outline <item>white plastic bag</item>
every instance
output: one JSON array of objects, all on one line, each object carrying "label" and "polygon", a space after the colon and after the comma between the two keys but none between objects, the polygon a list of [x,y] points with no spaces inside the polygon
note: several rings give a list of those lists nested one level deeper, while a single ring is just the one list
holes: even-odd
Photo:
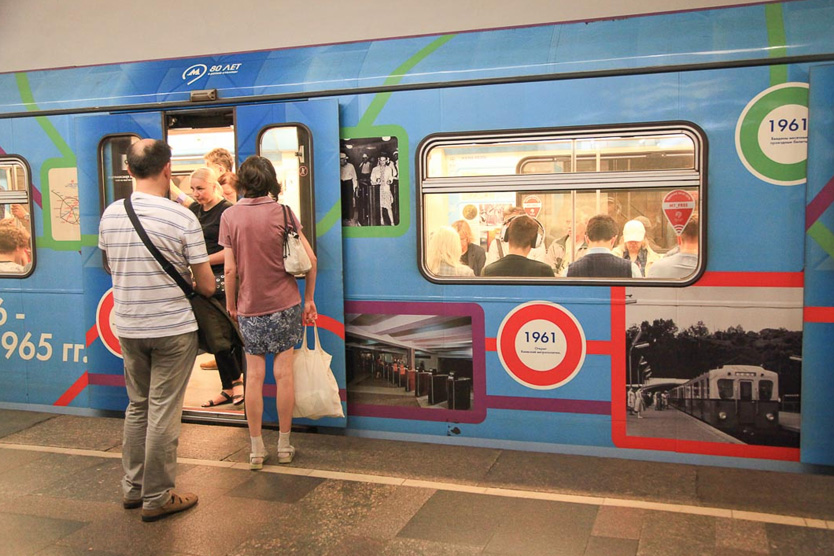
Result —
[{"label": "white plastic bag", "polygon": [[286,272],[295,275],[304,275],[312,268],[312,264],[296,229],[290,211],[286,205],[282,205],[285,219],[285,229],[283,239],[283,251],[284,267]]},{"label": "white plastic bag", "polygon": [[294,360],[293,365],[295,404],[293,411],[293,417],[301,418],[318,419],[324,417],[332,417],[343,418],[344,415],[337,382],[330,368],[330,364],[332,357],[321,348],[317,327],[314,324],[315,349],[308,349],[307,342],[307,329],[305,325],[304,337],[301,348],[294,350]]}]

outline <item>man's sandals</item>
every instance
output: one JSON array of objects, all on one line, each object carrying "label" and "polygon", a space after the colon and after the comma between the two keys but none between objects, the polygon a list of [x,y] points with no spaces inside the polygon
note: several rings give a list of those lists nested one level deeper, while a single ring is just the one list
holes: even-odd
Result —
[{"label": "man's sandals", "polygon": [[[231,403],[236,406],[238,406],[244,403],[244,394],[237,394],[231,395],[226,392],[221,390],[218,396],[205,402],[201,407],[208,408]],[[233,382],[233,387],[238,386],[243,386],[243,382],[238,380]]]}]

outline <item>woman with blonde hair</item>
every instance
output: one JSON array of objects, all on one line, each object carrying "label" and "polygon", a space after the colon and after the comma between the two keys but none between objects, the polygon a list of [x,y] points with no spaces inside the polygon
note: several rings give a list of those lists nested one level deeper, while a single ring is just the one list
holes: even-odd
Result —
[{"label": "woman with blonde hair", "polygon": [[431,235],[428,246],[427,261],[428,268],[431,273],[438,276],[474,276],[473,269],[460,263],[461,255],[461,238],[453,227],[442,226]]},{"label": "woman with blonde hair", "polygon": [[[194,201],[188,208],[194,213],[201,225],[212,270],[216,283],[215,296],[221,304],[226,305],[226,298],[224,274],[224,249],[218,242],[221,218],[224,212],[233,205],[224,199],[214,171],[208,167],[200,167],[190,175],[191,195]],[[230,403],[237,407],[244,403],[244,387],[242,374],[243,366],[243,357],[238,348],[232,350],[216,353],[214,359],[214,365],[201,364],[202,368],[216,368],[220,376],[222,389],[217,395],[203,403],[201,407],[210,408]]]}]

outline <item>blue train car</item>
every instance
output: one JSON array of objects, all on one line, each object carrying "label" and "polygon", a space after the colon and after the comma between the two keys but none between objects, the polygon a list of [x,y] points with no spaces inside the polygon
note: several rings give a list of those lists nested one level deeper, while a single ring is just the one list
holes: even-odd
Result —
[{"label": "blue train car", "polygon": [[[111,281],[96,239],[103,208],[132,191],[122,155],[137,137],[163,138],[173,146],[175,182],[188,192],[187,177],[212,147],[228,148],[239,163],[256,152],[272,160],[320,260],[317,295],[322,341],[341,389],[347,417],[310,423],[368,436],[646,459],[781,469],[810,469],[802,464],[834,465],[834,409],[829,402],[834,336],[834,177],[834,41],[829,30],[834,2],[805,0],[683,13],[269,51],[0,75],[0,225],[29,243],[1,242],[0,289],[0,403],[4,407],[85,413],[126,407],[119,343],[111,322]],[[650,412],[639,421],[631,403],[635,390],[663,393],[722,364],[762,366],[779,374],[778,436],[728,441],[675,410]],[[600,214],[614,222],[613,254],[635,264],[627,276],[580,272],[584,257],[600,253],[586,228]],[[197,361],[186,401],[189,418],[242,423],[241,411],[200,407],[199,398],[220,384]],[[526,215],[535,221],[535,238],[520,247],[513,234]]]}]

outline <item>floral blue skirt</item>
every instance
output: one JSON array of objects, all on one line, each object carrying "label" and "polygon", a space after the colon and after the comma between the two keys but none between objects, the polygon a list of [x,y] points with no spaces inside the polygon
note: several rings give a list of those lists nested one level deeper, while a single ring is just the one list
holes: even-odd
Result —
[{"label": "floral blue skirt", "polygon": [[292,348],[301,341],[303,336],[302,313],[302,308],[300,304],[284,310],[270,314],[246,317],[238,315],[238,321],[241,333],[244,339],[244,349],[246,353],[254,355],[262,355],[268,353],[280,353]]}]

